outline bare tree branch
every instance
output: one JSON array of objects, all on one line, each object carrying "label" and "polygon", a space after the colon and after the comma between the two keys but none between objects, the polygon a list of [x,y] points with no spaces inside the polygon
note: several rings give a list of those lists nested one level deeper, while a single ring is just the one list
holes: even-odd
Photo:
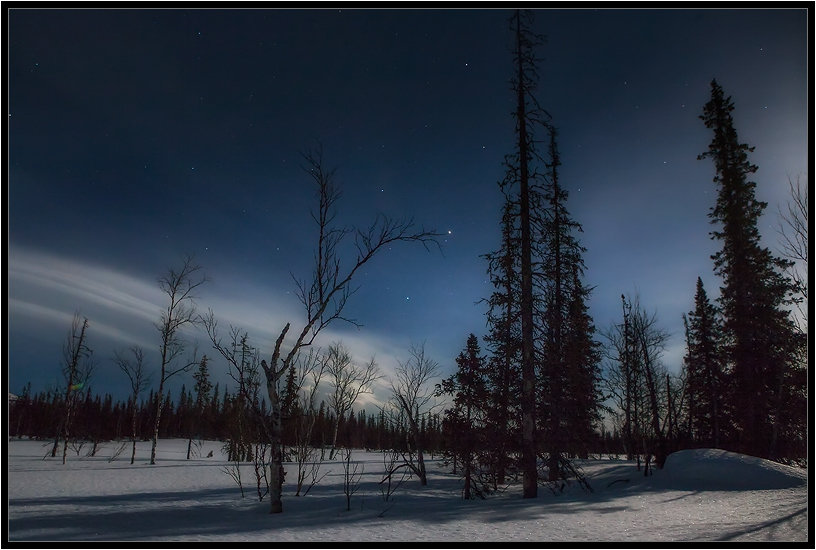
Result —
[{"label": "bare tree branch", "polygon": [[334,342],[329,347],[323,361],[333,390],[329,395],[329,406],[334,411],[336,420],[333,432],[332,445],[329,458],[333,459],[336,448],[340,419],[351,410],[358,397],[362,394],[370,393],[373,382],[382,377],[373,358],[363,368],[354,364],[349,350],[340,342]]},{"label": "bare tree branch", "polygon": [[[351,282],[357,271],[385,247],[396,242],[421,242],[427,249],[431,242],[439,246],[438,238],[441,234],[422,228],[417,229],[412,221],[398,221],[379,215],[367,230],[335,226],[336,205],[341,195],[334,183],[335,170],[324,170],[322,147],[302,154],[306,163],[304,169],[316,185],[318,209],[310,214],[317,226],[317,240],[310,283],[295,278],[298,296],[306,312],[306,322],[284,356],[282,346],[290,327],[288,322],[279,335],[269,364],[261,362],[268,381],[266,385],[271,405],[272,450],[270,464],[270,513],[282,513],[281,497],[283,476],[282,465],[280,402],[277,388],[279,379],[293,363],[301,349],[312,345],[321,331],[335,320],[341,320],[360,326],[355,320],[343,315],[348,300],[356,289],[351,287]],[[342,262],[340,248],[348,234],[353,234],[357,255],[352,264]]]},{"label": "bare tree branch", "polygon": [[797,176],[795,184],[788,175],[790,198],[786,205],[786,211],[779,210],[780,222],[777,231],[781,240],[781,254],[793,262],[786,270],[792,281],[796,292],[801,295],[801,299],[794,300],[800,319],[796,318],[796,323],[800,331],[806,332],[808,315],[807,311],[808,289],[808,279],[807,275],[808,261],[808,198],[807,185],[802,186],[800,176]]}]

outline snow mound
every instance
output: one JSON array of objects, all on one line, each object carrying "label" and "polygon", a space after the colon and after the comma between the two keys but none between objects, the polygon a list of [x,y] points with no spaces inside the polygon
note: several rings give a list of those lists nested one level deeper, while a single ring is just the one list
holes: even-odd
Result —
[{"label": "snow mound", "polygon": [[718,449],[690,449],[672,453],[667,458],[660,476],[654,479],[667,488],[689,490],[757,490],[793,488],[808,484],[806,471],[764,459]]}]

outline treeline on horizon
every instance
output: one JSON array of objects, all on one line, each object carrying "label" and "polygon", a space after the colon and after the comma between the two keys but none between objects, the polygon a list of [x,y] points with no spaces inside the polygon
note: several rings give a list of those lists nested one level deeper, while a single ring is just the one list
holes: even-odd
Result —
[{"label": "treeline on horizon", "polygon": [[[113,441],[131,441],[131,419],[136,418],[136,441],[151,441],[158,396],[152,391],[134,406],[133,400],[115,400],[111,394],[97,394],[90,388],[76,405],[72,425],[72,441],[69,446],[74,455],[95,456],[94,449],[101,443]],[[183,385],[176,398],[166,395],[159,427],[159,437],[187,439],[195,443],[206,440],[223,442],[227,450],[235,438],[239,413],[237,396],[215,385],[211,395],[203,397],[204,407],[199,407],[194,392]],[[36,439],[50,444],[60,433],[64,410],[61,393],[49,389],[33,394],[28,383],[19,396],[14,396],[9,403],[8,427],[10,437]],[[363,408],[340,417],[338,428],[337,447],[343,447],[381,451],[392,450],[406,450],[406,428],[393,425],[383,410],[370,414]],[[419,432],[428,452],[438,454],[445,452],[447,439],[451,438],[450,427],[443,423],[444,413],[427,413],[420,417]],[[337,420],[325,401],[320,401],[309,443],[315,449],[329,449]],[[624,453],[624,446],[619,433],[604,431],[596,435],[587,445],[588,452],[596,455]],[[287,414],[284,420],[284,446],[293,447],[299,443],[295,432],[299,419]],[[251,431],[244,437],[251,442],[263,441],[263,434]],[[259,404],[260,410],[265,412],[266,404]]]}]

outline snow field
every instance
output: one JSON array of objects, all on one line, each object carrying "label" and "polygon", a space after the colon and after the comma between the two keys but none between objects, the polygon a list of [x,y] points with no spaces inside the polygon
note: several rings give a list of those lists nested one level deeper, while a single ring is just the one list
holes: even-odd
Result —
[{"label": "snow field", "polygon": [[338,459],[322,465],[327,476],[305,496],[294,497],[295,464],[287,464],[282,515],[268,515],[268,498],[258,503],[251,464],[241,467],[246,497],[242,499],[237,484],[222,470],[227,463],[219,442],[204,441],[197,457],[186,460],[186,440],[159,440],[156,465],[149,466],[150,442],[137,442],[137,462],[131,467],[129,446],[114,461],[108,461],[121,444],[103,444],[95,457],[87,457],[88,446],[77,456],[69,450],[68,462],[62,466],[60,457],[43,459],[51,445],[42,441],[10,440],[7,448],[9,540],[287,542],[367,541],[372,542],[411,541],[462,542],[555,541],[768,541],[808,541],[808,496],[806,472],[760,459],[713,449],[682,451],[670,456],[664,469],[645,479],[633,464],[620,460],[592,460],[580,462],[594,489],[590,495],[573,484],[557,497],[542,485],[537,499],[521,499],[519,486],[485,500],[462,501],[460,481],[446,470],[439,459],[428,460],[428,487],[421,487],[416,479],[407,480],[386,504],[378,486],[383,472],[382,453],[355,451],[351,459],[364,467],[360,488],[351,501],[351,511],[346,511],[342,465]]}]

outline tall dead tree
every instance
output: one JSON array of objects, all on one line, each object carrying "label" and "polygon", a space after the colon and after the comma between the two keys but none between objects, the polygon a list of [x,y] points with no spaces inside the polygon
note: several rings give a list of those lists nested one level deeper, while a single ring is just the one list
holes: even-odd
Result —
[{"label": "tall dead tree", "polygon": [[511,21],[515,36],[513,89],[516,94],[516,153],[507,162],[509,171],[508,177],[518,183],[520,250],[520,266],[521,374],[522,378],[520,407],[522,417],[521,468],[523,475],[523,498],[533,498],[537,496],[538,471],[537,466],[535,342],[533,275],[533,220],[537,204],[535,179],[540,176],[534,167],[539,157],[536,151],[534,133],[535,128],[546,124],[547,114],[538,104],[534,96],[538,76],[535,49],[545,40],[532,31],[533,12],[517,10]]},{"label": "tall dead tree", "polygon": [[158,281],[160,289],[167,295],[169,302],[165,310],[161,314],[159,322],[155,325],[160,335],[160,373],[153,430],[150,464],[154,466],[160,421],[165,401],[164,389],[166,381],[179,373],[187,371],[198,363],[194,352],[192,360],[179,361],[185,350],[185,342],[181,333],[184,329],[199,322],[194,301],[196,289],[206,282],[201,266],[197,265],[191,256],[185,256],[179,270],[171,268]]},{"label": "tall dead tree", "polygon": [[[303,154],[306,164],[305,170],[316,185],[318,198],[318,211],[311,214],[318,230],[313,271],[309,282],[297,280],[298,296],[306,311],[306,321],[296,338],[285,352],[284,341],[291,327],[291,322],[285,325],[278,336],[269,362],[262,360],[270,404],[271,456],[270,463],[270,513],[281,513],[283,509],[281,498],[284,475],[283,467],[281,401],[279,393],[279,381],[289,369],[301,349],[311,345],[322,330],[335,320],[342,320],[359,326],[358,322],[343,315],[344,308],[355,289],[350,286],[355,274],[380,251],[397,242],[420,242],[427,248],[429,243],[438,244],[439,233],[415,227],[413,220],[395,220],[381,215],[366,229],[337,228],[334,224],[336,213],[335,207],[341,193],[334,183],[334,171],[323,168],[322,150]],[[347,235],[353,235],[356,256],[344,269],[339,247]]]}]

